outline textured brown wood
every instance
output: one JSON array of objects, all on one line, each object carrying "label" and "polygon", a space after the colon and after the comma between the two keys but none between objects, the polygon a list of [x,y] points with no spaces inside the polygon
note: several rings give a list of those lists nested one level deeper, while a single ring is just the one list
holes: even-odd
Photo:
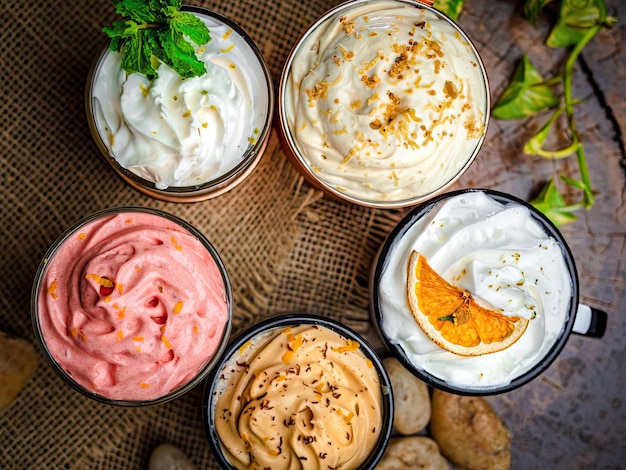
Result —
[{"label": "textured brown wood", "polygon": [[[626,125],[626,55],[624,49],[624,3],[608,1],[608,6],[622,18],[615,27],[598,35],[585,50],[575,70],[575,96],[585,100],[576,110],[577,123],[583,136],[591,177],[597,194],[594,209],[581,214],[578,221],[562,229],[576,260],[580,281],[580,301],[605,310],[609,313],[609,327],[603,340],[572,336],[560,357],[539,379],[515,391],[489,399],[513,434],[512,468],[559,468],[563,469],[622,468],[626,459],[624,390],[626,386],[626,372],[624,368],[626,323],[623,314],[626,309],[626,212],[624,201],[626,194],[626,155],[624,144]],[[506,84],[513,66],[524,51],[547,77],[562,65],[562,54],[543,45],[549,23],[545,18],[537,28],[532,28],[521,16],[518,5],[512,2],[479,2],[468,0],[461,21],[477,44],[490,76],[493,97],[497,97]],[[536,130],[542,121],[531,119],[523,122],[491,121],[487,142],[478,160],[460,181],[461,186],[490,186],[527,198],[534,194],[539,184],[557,171],[578,176],[574,159],[552,162],[522,155],[521,148],[526,138]]]}]

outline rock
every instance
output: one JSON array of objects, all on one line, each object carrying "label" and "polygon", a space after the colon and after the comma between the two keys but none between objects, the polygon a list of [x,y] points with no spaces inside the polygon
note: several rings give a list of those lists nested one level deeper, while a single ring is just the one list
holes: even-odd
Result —
[{"label": "rock", "polygon": [[34,347],[29,341],[0,332],[0,411],[9,407],[27,383],[34,375],[37,368],[38,356]]},{"label": "rock", "polygon": [[439,448],[436,442],[430,438],[423,436],[411,436],[409,437],[398,437],[392,438],[382,459],[377,466],[375,470],[397,470],[401,469],[442,470],[449,470],[449,465],[445,458],[441,455]]},{"label": "rock", "polygon": [[190,459],[183,451],[171,444],[167,443],[164,443],[157,446],[152,452],[149,463],[149,470],[197,470],[197,468]]},{"label": "rock", "polygon": [[394,428],[401,434],[408,435],[417,433],[426,427],[431,417],[431,403],[427,385],[412,374],[395,358],[388,357],[383,360],[383,364],[390,378],[394,400]]},{"label": "rock", "polygon": [[485,470],[506,469],[510,468],[511,454],[511,440],[510,433],[485,399],[481,397],[460,396],[435,389],[432,396],[432,416],[430,426],[430,432],[438,444],[441,452],[449,461],[468,470]]}]

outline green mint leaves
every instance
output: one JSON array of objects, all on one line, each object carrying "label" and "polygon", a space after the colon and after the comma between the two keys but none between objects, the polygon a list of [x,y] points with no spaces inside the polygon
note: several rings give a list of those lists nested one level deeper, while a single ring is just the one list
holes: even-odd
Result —
[{"label": "green mint leaves", "polygon": [[181,0],[113,0],[116,12],[124,18],[103,29],[110,39],[110,50],[123,53],[121,68],[130,73],[141,73],[151,79],[157,77],[158,60],[165,63],[180,75],[183,79],[203,75],[206,71],[204,65],[195,55],[195,46],[202,46],[210,41],[210,33],[204,22],[191,13],[180,11]]}]

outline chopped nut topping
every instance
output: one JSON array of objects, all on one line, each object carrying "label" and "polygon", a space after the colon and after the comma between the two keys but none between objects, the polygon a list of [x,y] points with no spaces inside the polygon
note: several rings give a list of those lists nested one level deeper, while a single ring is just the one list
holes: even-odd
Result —
[{"label": "chopped nut topping", "polygon": [[380,79],[377,75],[373,75],[370,77],[363,75],[361,78],[361,80],[367,88],[375,88],[380,81]]},{"label": "chopped nut topping", "polygon": [[329,83],[325,81],[321,81],[316,83],[313,90],[307,89],[306,92],[309,98],[309,106],[312,107],[314,106],[314,101],[321,97],[326,99],[329,86]]},{"label": "chopped nut topping", "polygon": [[345,17],[342,17],[338,20],[342,23],[345,34],[349,36],[350,35],[354,32],[355,27],[355,23],[354,21],[350,22],[347,21]]}]

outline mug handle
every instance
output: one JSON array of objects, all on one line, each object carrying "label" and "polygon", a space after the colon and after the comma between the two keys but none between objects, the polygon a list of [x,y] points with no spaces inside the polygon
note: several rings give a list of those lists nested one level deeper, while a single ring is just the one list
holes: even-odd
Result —
[{"label": "mug handle", "polygon": [[608,316],[606,312],[580,303],[578,307],[576,316],[572,331],[574,333],[581,335],[597,338],[602,338],[606,330]]}]

